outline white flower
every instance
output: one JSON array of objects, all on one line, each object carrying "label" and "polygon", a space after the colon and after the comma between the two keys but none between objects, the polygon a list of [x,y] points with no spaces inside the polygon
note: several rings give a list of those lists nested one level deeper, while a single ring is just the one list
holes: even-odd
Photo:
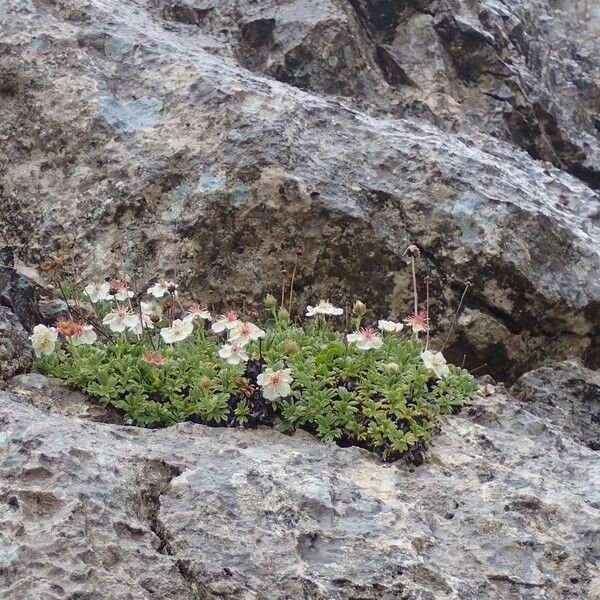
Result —
[{"label": "white flower", "polygon": [[218,353],[220,357],[226,360],[229,364],[236,365],[242,362],[245,362],[249,360],[248,356],[245,352],[242,345],[236,342],[225,345],[220,349]]},{"label": "white flower", "polygon": [[126,282],[119,280],[113,280],[110,284],[109,298],[119,301],[124,301],[134,296],[134,293],[128,289]]},{"label": "white flower", "polygon": [[143,334],[145,329],[154,329],[153,323],[149,315],[142,313],[135,313],[129,315],[128,320],[128,327],[130,331],[139,336]]},{"label": "white flower", "polygon": [[198,304],[192,304],[188,310],[186,315],[183,320],[186,321],[193,321],[199,318],[204,320],[211,321],[212,317],[209,311],[205,308]]},{"label": "white flower", "polygon": [[382,331],[388,333],[399,333],[405,327],[402,323],[386,320],[378,320],[378,328]]},{"label": "white flower", "polygon": [[324,300],[320,300],[318,305],[314,306],[307,306],[306,313],[306,317],[312,317],[318,314],[329,315],[342,315],[344,311],[342,308],[338,308],[334,306],[328,301]]},{"label": "white flower", "polygon": [[37,357],[41,357],[43,355],[49,355],[53,353],[55,348],[56,342],[58,337],[58,333],[55,328],[49,328],[44,325],[40,324],[34,327],[33,334],[28,338],[31,340],[34,351]]},{"label": "white flower", "polygon": [[193,323],[184,321],[179,319],[177,319],[172,322],[171,327],[161,329],[160,334],[166,343],[170,344],[184,340],[193,333]]},{"label": "white flower", "polygon": [[287,397],[291,392],[291,388],[290,384],[294,381],[291,375],[291,369],[282,369],[274,372],[271,368],[266,368],[264,372],[258,375],[257,380],[258,385],[262,388],[262,394],[266,400],[273,400],[279,397]]},{"label": "white flower", "polygon": [[239,319],[239,312],[232,310],[228,311],[212,324],[211,328],[213,332],[220,333],[226,330],[230,330],[235,328],[242,323]]},{"label": "white flower", "polygon": [[435,353],[429,350],[421,352],[421,357],[425,367],[434,371],[437,378],[445,378],[449,373],[449,368],[443,355],[441,352]]},{"label": "white flower", "polygon": [[266,334],[264,330],[261,329],[254,324],[249,322],[239,324],[237,327],[229,330],[229,339],[232,343],[234,341],[243,346],[251,341],[255,341],[259,339],[264,338]]},{"label": "white flower", "polygon": [[171,293],[176,295],[176,291],[177,287],[175,283],[171,281],[160,280],[152,286],[147,290],[147,294],[154,296],[156,298],[161,298],[167,293]]},{"label": "white flower", "polygon": [[84,290],[87,295],[92,303],[94,303],[105,300],[109,298],[110,287],[110,283],[106,281],[101,282],[93,282],[86,286]]},{"label": "white flower", "polygon": [[105,316],[102,322],[109,327],[111,331],[119,333],[125,331],[131,324],[130,318],[132,315],[129,311],[123,308],[117,308],[115,311],[110,313]]},{"label": "white flower", "polygon": [[94,343],[97,339],[97,335],[92,325],[80,325],[77,332],[72,335],[69,339],[75,346],[84,345],[90,345]]},{"label": "white flower", "polygon": [[349,343],[355,343],[357,348],[362,350],[377,349],[383,347],[383,341],[380,335],[371,327],[366,327],[357,332],[347,335],[347,339]]},{"label": "white flower", "polygon": [[140,303],[140,307],[143,314],[150,316],[162,316],[163,312],[163,308],[159,303],[154,300],[149,302],[141,301]]}]

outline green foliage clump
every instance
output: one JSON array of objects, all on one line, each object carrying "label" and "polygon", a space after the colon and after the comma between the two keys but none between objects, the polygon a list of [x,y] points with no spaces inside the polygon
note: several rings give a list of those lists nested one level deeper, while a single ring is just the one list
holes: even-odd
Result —
[{"label": "green foliage clump", "polygon": [[[122,411],[126,423],[147,427],[166,426],[189,420],[213,426],[255,426],[266,423],[288,433],[299,427],[312,432],[322,439],[342,445],[357,445],[377,453],[385,460],[392,461],[404,455],[414,455],[429,442],[441,415],[456,411],[479,390],[474,378],[463,369],[449,364],[443,378],[427,366],[422,355],[425,347],[416,334],[382,334],[380,347],[364,350],[350,343],[343,333],[333,330],[323,316],[301,325],[292,324],[287,313],[273,310],[273,317],[264,327],[264,338],[245,344],[246,360],[234,365],[218,355],[224,341],[213,334],[202,319],[195,320],[193,334],[174,344],[161,343],[160,336],[147,331],[140,335],[123,332],[107,336],[103,342],[76,345],[67,338],[53,352],[41,355],[38,360],[41,370],[66,381],[104,404]],[[289,368],[293,378],[290,394],[267,400],[257,380],[267,368],[277,371]],[[108,313],[109,308],[98,309],[101,318]]]}]

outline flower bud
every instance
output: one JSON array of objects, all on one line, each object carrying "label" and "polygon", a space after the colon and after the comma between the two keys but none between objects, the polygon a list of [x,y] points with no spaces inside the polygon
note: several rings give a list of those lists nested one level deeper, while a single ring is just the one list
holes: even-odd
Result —
[{"label": "flower bud", "polygon": [[360,317],[364,315],[366,312],[366,306],[363,302],[359,301],[356,301],[353,307],[353,310],[354,314]]},{"label": "flower bud", "polygon": [[299,346],[297,342],[293,340],[288,340],[285,347],[288,354],[291,354],[299,350]]},{"label": "flower bud", "polygon": [[170,294],[174,294],[176,292],[177,288],[178,287],[174,284],[172,284],[168,286],[168,291]]},{"label": "flower bud", "polygon": [[400,368],[398,364],[396,363],[391,362],[384,365],[384,372],[389,375],[392,375],[398,373]]},{"label": "flower bud", "polygon": [[267,294],[264,301],[265,302],[265,306],[269,309],[271,309],[275,308],[277,304],[277,300],[275,298],[272,294]]},{"label": "flower bud", "polygon": [[288,311],[283,307],[281,307],[278,312],[278,319],[283,320],[289,320],[290,315]]},{"label": "flower bud", "polygon": [[156,314],[151,314],[150,317],[151,322],[155,324],[159,322],[160,322],[161,318],[160,316]]},{"label": "flower bud", "polygon": [[213,385],[213,381],[212,379],[208,377],[203,377],[200,383],[200,384],[203,388],[207,389],[211,387]]}]

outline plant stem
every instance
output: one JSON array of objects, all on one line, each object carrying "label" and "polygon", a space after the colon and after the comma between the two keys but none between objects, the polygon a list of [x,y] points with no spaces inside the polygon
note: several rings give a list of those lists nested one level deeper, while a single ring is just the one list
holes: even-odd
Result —
[{"label": "plant stem", "polygon": [[450,338],[454,328],[457,322],[460,311],[465,297],[469,287],[470,287],[470,282],[467,282],[459,303],[458,307],[455,313],[450,329],[442,346],[441,351],[443,351],[447,344]]}]

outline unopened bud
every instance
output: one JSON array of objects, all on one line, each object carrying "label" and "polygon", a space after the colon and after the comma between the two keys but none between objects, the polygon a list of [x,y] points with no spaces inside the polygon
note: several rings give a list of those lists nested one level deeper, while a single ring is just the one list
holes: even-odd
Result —
[{"label": "unopened bud", "polygon": [[200,383],[203,388],[207,389],[213,386],[213,380],[208,377],[203,377]]},{"label": "unopened bud", "polygon": [[299,347],[298,343],[296,341],[292,340],[288,340],[286,343],[286,353],[291,354],[297,351],[298,351]]},{"label": "unopened bud", "polygon": [[283,307],[281,307],[278,312],[278,318],[281,320],[288,320],[290,316],[289,312]]},{"label": "unopened bud", "polygon": [[391,362],[384,365],[384,372],[389,375],[397,374],[400,368],[398,364],[396,363]]},{"label": "unopened bud", "polygon": [[173,294],[176,292],[177,288],[178,287],[174,284],[170,284],[168,288],[168,292],[171,294]]},{"label": "unopened bud", "polygon": [[269,309],[275,308],[277,304],[277,300],[275,298],[272,294],[267,294],[264,301],[265,302],[265,306]]},{"label": "unopened bud", "polygon": [[160,322],[161,318],[160,316],[156,314],[151,314],[150,317],[151,322],[156,324],[156,323]]},{"label": "unopened bud", "polygon": [[355,315],[360,316],[358,317],[363,316],[366,312],[366,306],[363,302],[359,301],[356,301],[353,307],[353,311]]}]

